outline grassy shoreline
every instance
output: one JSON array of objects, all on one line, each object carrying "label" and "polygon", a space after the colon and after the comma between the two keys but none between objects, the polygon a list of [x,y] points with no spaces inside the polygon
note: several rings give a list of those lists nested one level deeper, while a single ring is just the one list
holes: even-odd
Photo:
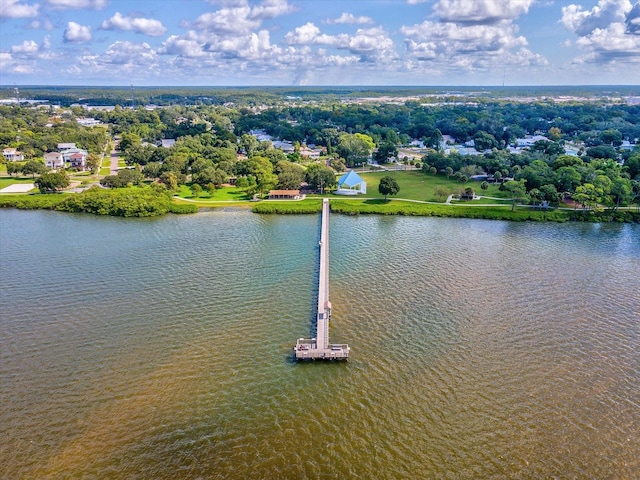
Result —
[{"label": "grassy shoreline", "polygon": [[[561,210],[557,209],[541,210],[525,207],[517,207],[513,212],[510,205],[499,205],[483,206],[419,203],[403,200],[361,199],[348,200],[331,198],[331,210],[335,213],[347,215],[383,215],[420,216],[450,218],[463,218],[512,221],[534,221],[565,222],[572,221],[597,222],[640,223],[640,212],[627,210],[607,210],[600,212],[577,210]],[[254,213],[287,215],[306,214],[318,214],[321,210],[322,201],[320,196],[299,201],[272,201],[250,202],[228,201],[209,202],[205,201],[187,202],[181,199],[173,199],[165,211],[158,211],[159,216],[165,213],[194,213],[200,210],[223,208],[250,208]],[[0,208],[39,209],[69,211],[67,199],[72,198],[72,194],[2,194],[0,198]],[[117,212],[102,213],[96,209],[91,209],[88,213],[113,215],[118,216]],[[144,215],[120,215],[123,216],[146,216],[150,213],[146,211]]]}]

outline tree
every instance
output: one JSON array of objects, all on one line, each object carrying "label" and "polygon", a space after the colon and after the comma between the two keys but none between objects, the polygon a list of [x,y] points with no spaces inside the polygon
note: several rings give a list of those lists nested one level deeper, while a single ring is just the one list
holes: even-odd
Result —
[{"label": "tree", "polygon": [[556,142],[560,140],[561,140],[562,136],[561,131],[558,127],[551,127],[548,131],[548,138],[553,141]]},{"label": "tree", "polygon": [[152,179],[156,179],[160,176],[161,172],[162,164],[159,162],[149,162],[143,167],[142,172],[146,178]]},{"label": "tree", "polygon": [[490,149],[498,146],[498,143],[493,135],[484,131],[478,131],[474,137],[474,148],[478,151],[482,151]]},{"label": "tree", "polygon": [[7,170],[7,174],[11,176],[22,172],[22,166],[23,165],[12,162],[8,162],[6,166]]},{"label": "tree", "polygon": [[42,175],[47,171],[45,165],[42,163],[34,160],[30,160],[25,163],[21,168],[22,173],[25,175],[32,175],[34,179],[36,174]]},{"label": "tree", "polygon": [[299,189],[301,184],[304,180],[305,176],[305,171],[303,167],[294,163],[286,161],[280,161],[276,166],[276,170],[278,177],[278,187],[284,189]]},{"label": "tree", "polygon": [[324,189],[334,187],[337,183],[335,173],[329,168],[320,164],[312,164],[307,169],[305,176],[307,182],[312,189],[319,190],[324,194]]},{"label": "tree", "polygon": [[519,201],[525,201],[527,198],[526,189],[525,185],[524,180],[517,181],[513,180],[509,180],[504,185],[504,189],[510,193],[512,197],[512,211],[514,211],[516,203]]},{"label": "tree", "polygon": [[375,154],[374,158],[379,162],[383,163],[387,163],[388,159],[392,157],[397,157],[398,153],[398,149],[397,149],[396,145],[390,142],[385,142],[383,145],[379,146]]},{"label": "tree", "polygon": [[626,178],[621,177],[617,177],[611,184],[610,190],[615,202],[615,209],[618,209],[621,203],[626,203],[630,201],[632,197],[632,184],[630,180]]},{"label": "tree", "polygon": [[600,135],[600,140],[606,145],[611,145],[616,147],[621,145],[623,140],[623,136],[621,132],[616,129],[607,129],[602,131]]},{"label": "tree", "polygon": [[193,174],[192,179],[195,184],[198,184],[203,187],[212,182],[217,187],[228,181],[228,175],[223,171],[219,169],[212,166],[210,166],[197,173]]},{"label": "tree", "polygon": [[551,184],[544,184],[539,189],[541,196],[542,200],[549,202],[549,204],[556,205],[560,202],[562,196],[557,190],[555,186]]},{"label": "tree", "polygon": [[166,185],[167,189],[170,191],[176,190],[178,185],[178,181],[176,173],[172,171],[165,171],[160,177],[160,182]]},{"label": "tree", "polygon": [[337,172],[341,172],[345,171],[346,167],[345,160],[342,158],[334,158],[330,160],[330,166]]},{"label": "tree", "polygon": [[369,135],[358,133],[352,134],[344,133],[339,136],[338,151],[345,160],[348,166],[352,167],[360,165],[366,162],[372,150],[376,146],[373,140]]},{"label": "tree", "polygon": [[443,200],[449,196],[450,192],[446,187],[442,186],[439,186],[435,188],[434,193],[435,197],[440,199]]},{"label": "tree", "polygon": [[253,177],[255,180],[255,188],[249,191],[249,193],[262,193],[272,188],[277,184],[278,180],[277,176],[273,172],[273,166],[269,159],[265,157],[257,155],[255,155],[247,161],[245,166],[248,177]]},{"label": "tree", "polygon": [[399,192],[400,188],[396,180],[391,176],[388,175],[381,178],[378,188],[380,194],[384,195],[386,201],[388,195],[395,195]]},{"label": "tree", "polygon": [[34,183],[39,189],[41,193],[51,193],[56,192],[69,186],[69,178],[65,172],[58,172],[48,173],[44,172]]},{"label": "tree", "polygon": [[573,192],[578,185],[580,185],[582,178],[581,174],[572,166],[562,166],[555,171],[554,178],[554,183],[560,190],[564,191]]},{"label": "tree", "polygon": [[111,188],[123,188],[132,185],[137,185],[141,183],[143,179],[142,173],[137,169],[122,169],[115,175],[109,175],[100,180],[101,185]]},{"label": "tree", "polygon": [[451,166],[447,166],[445,170],[445,171],[447,178],[448,180],[450,176],[453,175],[453,168]]},{"label": "tree", "polygon": [[489,185],[487,181],[483,181],[480,186],[482,190],[486,190],[485,191],[489,188]]},{"label": "tree", "polygon": [[94,153],[89,153],[87,157],[87,166],[93,175],[97,173],[101,163],[101,157],[98,155]]},{"label": "tree", "polygon": [[199,184],[195,183],[191,186],[191,190],[194,198],[196,198],[200,197],[201,193],[202,193],[203,189]]}]

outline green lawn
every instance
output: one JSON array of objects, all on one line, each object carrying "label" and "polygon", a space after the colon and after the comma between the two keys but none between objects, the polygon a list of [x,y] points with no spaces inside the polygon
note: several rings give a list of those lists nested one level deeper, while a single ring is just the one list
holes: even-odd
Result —
[{"label": "green lawn", "polygon": [[203,190],[199,198],[195,198],[189,185],[181,185],[177,193],[177,196],[182,198],[199,201],[205,203],[213,201],[218,202],[222,201],[231,202],[231,201],[238,202],[250,201],[252,197],[236,187],[223,187],[216,190],[212,197],[208,192]]},{"label": "green lawn", "polygon": [[[474,182],[460,183],[456,181],[452,177],[448,179],[445,175],[440,174],[436,175],[429,175],[419,171],[389,171],[378,173],[358,173],[367,183],[367,197],[378,198],[384,198],[378,191],[378,186],[381,178],[388,175],[396,179],[400,187],[400,190],[396,197],[405,199],[435,202],[444,202],[449,194],[454,194],[467,187],[471,187],[476,191],[476,195],[483,195],[504,198],[506,195],[498,189],[498,186],[490,185],[488,190],[483,191],[480,187],[480,182]],[[439,188],[447,192],[445,196],[437,196],[435,190]],[[492,201],[479,201],[479,203],[495,203]]]},{"label": "green lawn", "polygon": [[11,185],[15,184],[34,183],[34,179],[30,177],[27,178],[25,177],[16,178],[12,177],[8,177],[4,176],[6,177],[0,177],[0,189],[4,188]]}]

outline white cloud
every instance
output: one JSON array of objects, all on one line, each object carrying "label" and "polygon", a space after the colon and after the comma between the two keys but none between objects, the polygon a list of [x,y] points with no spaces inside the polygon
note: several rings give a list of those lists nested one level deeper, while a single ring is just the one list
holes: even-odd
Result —
[{"label": "white cloud", "polygon": [[55,27],[51,21],[47,18],[42,19],[34,20],[29,24],[30,28],[34,29],[53,30]]},{"label": "white cloud", "polygon": [[157,54],[166,55],[175,55],[190,58],[202,57],[205,53],[203,49],[204,44],[194,39],[182,38],[176,35],[171,35],[162,45]]},{"label": "white cloud", "polygon": [[528,12],[529,7],[537,0],[439,0],[436,4],[433,9],[436,14],[442,21],[460,23],[483,24],[489,24],[498,22],[502,20],[507,20],[514,19],[523,14]]},{"label": "white cloud", "polygon": [[251,9],[251,18],[263,20],[275,18],[282,15],[294,12],[295,8],[289,4],[287,0],[264,0],[261,5],[256,6]]},{"label": "white cloud", "polygon": [[309,22],[304,25],[299,27],[296,27],[293,32],[288,32],[285,36],[285,41],[288,43],[293,45],[298,44],[306,44],[311,42],[320,35],[320,30],[314,23]]},{"label": "white cloud", "polygon": [[2,71],[6,71],[10,69],[14,62],[11,54],[7,52],[0,52],[0,70]]},{"label": "white cloud", "polygon": [[64,34],[64,41],[68,43],[85,43],[91,41],[92,37],[91,30],[91,26],[84,26],[72,21],[69,21],[65,29]]},{"label": "white cloud", "polygon": [[518,27],[507,20],[493,25],[471,25],[425,21],[418,25],[402,27],[401,31],[406,35],[405,42],[408,58],[408,68],[419,70],[432,65],[441,65],[444,69],[468,72],[481,70],[486,71],[499,65],[502,69],[506,65],[543,65],[548,62],[544,57],[528,50],[526,38],[517,35]]},{"label": "white cloud", "polygon": [[350,13],[343,12],[339,18],[333,19],[329,19],[324,22],[330,24],[369,24],[373,23],[373,19],[371,17],[363,16],[356,16]]},{"label": "white cloud", "polygon": [[[84,75],[127,75],[127,79],[134,78],[152,78],[154,74],[158,72],[158,57],[156,53],[147,42],[137,43],[126,41],[117,41],[110,45],[103,54],[87,54],[79,57],[80,67]],[[67,68],[73,68],[72,65]]]},{"label": "white cloud", "polygon": [[39,8],[39,4],[35,4],[19,3],[19,0],[0,0],[0,18],[23,18],[34,17],[38,15]]},{"label": "white cloud", "polygon": [[199,16],[195,21],[194,26],[199,29],[220,34],[233,35],[246,35],[260,27],[264,20],[275,18],[284,14],[293,12],[295,9],[285,0],[265,0],[259,5],[252,7],[245,2],[223,2],[224,5],[230,5],[213,12],[208,12]]},{"label": "white cloud", "polygon": [[137,17],[125,17],[120,12],[116,12],[111,18],[102,22],[101,28],[105,30],[110,30],[133,31],[133,32],[146,34],[152,36],[159,36],[164,34],[167,30],[159,20]]},{"label": "white cloud", "polygon": [[319,28],[310,22],[300,27],[298,27],[292,32],[288,32],[285,36],[285,41],[292,45],[302,45],[307,44],[322,45],[340,49],[347,50],[355,54],[360,55],[363,60],[371,61],[375,59],[387,62],[397,58],[393,41],[382,28],[377,27],[366,29],[358,29],[353,35],[347,34],[331,35],[321,34]]},{"label": "white cloud", "polygon": [[251,7],[239,7],[237,8],[224,8],[215,12],[211,12],[200,15],[196,20],[195,27],[199,29],[220,34],[240,35],[244,35],[259,27],[262,22],[258,19],[250,19]]},{"label": "white cloud", "polygon": [[621,23],[615,23],[604,29],[596,29],[588,35],[577,40],[576,44],[580,47],[587,49],[588,53],[584,56],[575,60],[579,63],[592,62],[600,63],[619,62],[625,62],[640,63],[640,36],[625,34],[625,26]]},{"label": "white cloud", "polygon": [[569,30],[579,36],[585,36],[597,29],[607,28],[612,23],[624,22],[626,13],[631,11],[632,6],[629,0],[599,0],[598,4],[590,10],[584,10],[582,6],[573,4],[562,8],[562,14],[561,23]]},{"label": "white cloud", "polygon": [[37,43],[33,40],[25,40],[22,44],[18,45],[11,46],[11,53],[14,54],[28,56],[33,56],[38,53],[39,47]]},{"label": "white cloud", "polygon": [[640,35],[634,34],[640,31],[640,2],[634,6],[627,0],[599,0],[598,4],[590,10],[585,10],[579,5],[572,4],[562,9],[562,18],[560,22],[570,31],[579,36],[575,43],[585,53],[573,61],[576,63],[593,63],[602,64],[625,63],[640,63]]},{"label": "white cloud", "polygon": [[51,8],[56,10],[79,9],[93,9],[98,10],[104,8],[107,4],[109,0],[45,0],[46,4]]},{"label": "white cloud", "polygon": [[640,34],[640,1],[634,5],[631,11],[627,14],[626,21],[626,32],[632,34]]}]

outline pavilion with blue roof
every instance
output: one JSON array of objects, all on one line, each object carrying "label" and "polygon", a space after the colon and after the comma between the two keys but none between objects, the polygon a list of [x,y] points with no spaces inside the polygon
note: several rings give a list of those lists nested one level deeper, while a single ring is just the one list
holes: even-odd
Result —
[{"label": "pavilion with blue roof", "polygon": [[366,183],[355,171],[351,170],[340,177],[338,183],[338,187],[335,193],[341,195],[349,195],[366,194]]}]

